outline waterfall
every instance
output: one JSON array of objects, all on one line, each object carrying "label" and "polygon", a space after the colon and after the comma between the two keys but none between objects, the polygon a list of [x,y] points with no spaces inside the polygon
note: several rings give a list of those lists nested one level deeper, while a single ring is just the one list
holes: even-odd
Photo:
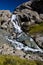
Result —
[{"label": "waterfall", "polygon": [[16,34],[17,33],[21,33],[22,32],[21,28],[18,24],[18,22],[17,15],[13,14],[15,15],[12,15],[11,21],[15,29]]},{"label": "waterfall", "polygon": [[[17,36],[17,40],[15,39],[9,39],[8,36],[4,36],[6,37],[6,41],[7,40],[12,43],[12,44],[15,48],[15,49],[27,51],[38,52],[39,52],[43,53],[43,52],[37,45],[33,39],[29,36],[29,37],[22,31],[20,26],[18,24],[18,20],[17,15],[13,14],[11,20],[12,25],[13,24],[14,29],[15,28],[14,32],[15,30],[15,33],[19,33],[21,34]],[[34,43],[36,47],[36,48],[29,47],[28,44],[26,47],[26,45],[22,43],[23,40],[27,40],[27,38],[30,42],[29,41],[30,45]],[[20,42],[20,41],[21,41],[21,42]]]}]

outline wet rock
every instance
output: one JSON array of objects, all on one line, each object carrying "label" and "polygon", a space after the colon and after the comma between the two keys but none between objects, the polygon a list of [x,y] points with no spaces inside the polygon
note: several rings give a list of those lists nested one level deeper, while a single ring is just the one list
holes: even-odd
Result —
[{"label": "wet rock", "polygon": [[16,36],[17,34],[13,32],[12,35],[14,40],[15,38],[16,40]]},{"label": "wet rock", "polygon": [[18,41],[24,44],[25,45],[31,47],[29,48],[34,48],[35,49],[36,48],[37,50],[37,46],[34,40],[29,36],[28,36],[24,33],[23,33],[17,37],[17,41]]}]

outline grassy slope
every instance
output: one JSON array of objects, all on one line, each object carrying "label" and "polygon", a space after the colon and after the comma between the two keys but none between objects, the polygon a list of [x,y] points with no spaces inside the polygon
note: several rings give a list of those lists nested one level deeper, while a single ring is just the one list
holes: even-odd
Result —
[{"label": "grassy slope", "polygon": [[43,62],[39,61],[32,61],[24,59],[20,59],[19,57],[15,56],[4,55],[0,55],[0,65],[43,65]]},{"label": "grassy slope", "polygon": [[36,24],[29,27],[29,33],[32,34],[39,33],[43,33],[43,23],[39,23],[41,24]]}]

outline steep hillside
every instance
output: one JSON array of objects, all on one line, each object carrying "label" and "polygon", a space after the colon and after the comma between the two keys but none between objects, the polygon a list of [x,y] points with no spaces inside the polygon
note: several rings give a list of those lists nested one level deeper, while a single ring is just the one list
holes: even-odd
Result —
[{"label": "steep hillside", "polygon": [[[25,3],[24,3],[16,8],[16,11],[13,12],[18,15],[20,22],[21,27],[24,32],[28,35],[30,34],[32,38],[33,36],[33,38],[42,49],[43,47],[43,40],[42,42],[43,38],[43,0],[33,0],[29,1]],[[38,39],[38,40],[35,39],[39,38]],[[40,43],[39,41],[40,39]]]},{"label": "steep hillside", "polygon": [[[27,2],[22,4],[16,8],[16,10],[12,13],[8,10],[0,10],[0,57],[2,59],[4,59],[2,58],[6,56],[3,56],[4,55],[10,55],[17,56],[23,59],[24,59],[33,60],[37,60],[42,61],[43,61],[43,8],[42,10],[43,6],[43,1],[42,0],[38,1],[40,0],[36,1],[38,0],[31,0]],[[24,64],[27,63],[25,64],[28,65],[28,62],[26,63],[25,60],[23,60],[23,63],[20,61],[19,61],[18,57],[16,61],[15,57],[14,59],[13,61],[11,59],[11,62],[12,64],[15,59],[16,62],[18,63],[16,65],[20,62],[21,63],[19,65],[21,64],[22,65],[24,62]],[[40,63],[38,61],[35,63],[34,61],[30,64],[29,62],[30,65],[40,65],[41,63],[39,64]],[[7,59],[7,61],[5,61],[6,59],[5,57],[5,60],[3,60],[1,64],[4,63],[6,63],[4,65],[7,63],[8,60],[9,63],[9,59]],[[7,56],[6,57],[10,57],[11,56]],[[2,55],[1,57],[1,53]],[[1,63],[1,59],[0,61]]]}]

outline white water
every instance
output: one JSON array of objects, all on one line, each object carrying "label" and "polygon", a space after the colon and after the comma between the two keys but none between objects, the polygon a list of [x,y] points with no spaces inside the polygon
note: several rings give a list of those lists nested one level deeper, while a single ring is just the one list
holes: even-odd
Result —
[{"label": "white water", "polygon": [[30,51],[35,52],[39,52],[43,53],[43,51],[40,49],[34,49],[24,45],[24,44],[19,42],[15,40],[8,39],[7,35],[6,38],[11,44],[12,42],[12,44],[15,48],[15,49],[19,50]]},{"label": "white water", "polygon": [[[31,48],[27,46],[26,46],[22,43],[21,43],[16,40],[10,39],[6,36],[6,38],[8,41],[12,43],[12,44],[15,48],[15,49],[27,51],[38,52],[39,52],[43,53],[43,52],[37,45],[37,48],[33,49],[35,48]],[[21,33],[18,37],[18,38],[22,35],[21,31],[22,32],[21,28],[18,24],[18,22],[17,15],[13,14],[11,20],[12,23],[15,29],[16,34],[17,33]],[[33,42],[35,41],[30,37],[29,36],[30,42],[34,43]],[[25,37],[27,36],[26,34]],[[30,43],[30,44],[31,44],[31,43]]]},{"label": "white water", "polygon": [[21,33],[22,32],[21,28],[18,24],[18,22],[17,15],[12,15],[11,21],[15,29],[16,34],[17,33]]}]

